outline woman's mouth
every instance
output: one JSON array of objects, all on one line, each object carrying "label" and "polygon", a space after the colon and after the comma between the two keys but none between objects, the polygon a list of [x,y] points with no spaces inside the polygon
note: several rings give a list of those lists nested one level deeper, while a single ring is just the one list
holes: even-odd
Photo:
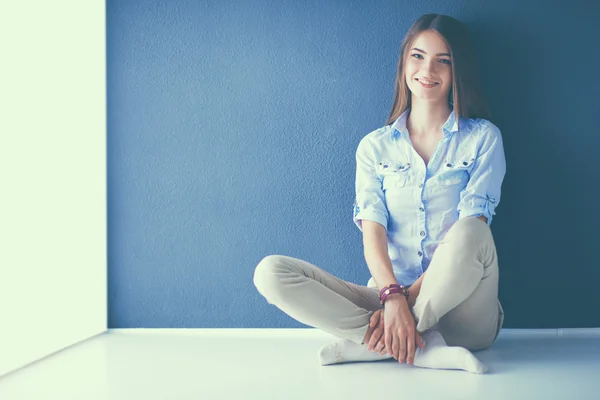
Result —
[{"label": "woman's mouth", "polygon": [[[422,81],[418,79],[416,79],[423,87],[428,88],[432,88],[437,85],[437,83],[428,81]],[[428,83],[423,83],[426,82]]]}]

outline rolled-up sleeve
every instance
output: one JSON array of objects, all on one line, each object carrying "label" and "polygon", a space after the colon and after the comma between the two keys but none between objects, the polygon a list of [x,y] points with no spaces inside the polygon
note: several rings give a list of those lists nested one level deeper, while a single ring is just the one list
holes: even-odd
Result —
[{"label": "rolled-up sleeve", "polygon": [[471,216],[486,216],[488,225],[491,225],[492,219],[495,214],[495,209],[498,205],[500,201],[502,184],[506,171],[506,163],[502,137],[499,129],[488,120],[483,127],[484,131],[483,140],[477,157],[474,163],[467,185],[460,195],[460,201],[458,205],[459,219]]},{"label": "rolled-up sleeve", "polygon": [[382,187],[382,182],[375,169],[376,162],[372,144],[366,137],[361,140],[358,146],[356,153],[356,166],[355,197],[353,217],[354,222],[358,228],[362,231],[362,220],[369,220],[377,222],[383,226],[387,230],[389,213],[385,203],[385,199]]}]

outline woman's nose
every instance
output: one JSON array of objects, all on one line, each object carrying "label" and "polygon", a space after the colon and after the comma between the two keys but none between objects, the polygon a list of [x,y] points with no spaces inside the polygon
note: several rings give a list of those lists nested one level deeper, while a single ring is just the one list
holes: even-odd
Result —
[{"label": "woman's nose", "polygon": [[424,67],[424,72],[427,73],[434,72],[436,67],[437,66],[433,63],[426,63]]}]

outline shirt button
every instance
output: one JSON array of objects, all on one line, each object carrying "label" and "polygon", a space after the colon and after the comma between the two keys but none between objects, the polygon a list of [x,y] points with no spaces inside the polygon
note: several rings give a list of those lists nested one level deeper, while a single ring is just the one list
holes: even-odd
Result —
[{"label": "shirt button", "polygon": [[418,253],[419,256],[422,256],[423,253],[420,251]]},{"label": "shirt button", "polygon": [[425,208],[421,207],[418,209],[423,212],[425,210],[423,209]]},{"label": "shirt button", "polygon": [[425,236],[425,232],[423,231],[421,231],[420,234],[421,236]]}]

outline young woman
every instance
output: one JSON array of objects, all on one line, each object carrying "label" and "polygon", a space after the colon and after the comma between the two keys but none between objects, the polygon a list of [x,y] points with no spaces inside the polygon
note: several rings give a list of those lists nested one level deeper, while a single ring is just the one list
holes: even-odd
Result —
[{"label": "young woman", "polygon": [[480,86],[472,44],[466,26],[450,16],[427,14],[415,21],[403,41],[395,85],[395,99],[387,124],[361,138],[356,153],[356,194],[353,219],[363,234],[364,256],[372,276],[366,287],[341,280],[312,264],[292,257],[273,255],[265,257],[254,270],[254,285],[267,301],[302,323],[321,329],[341,338],[319,350],[321,365],[353,361],[369,361],[390,358],[427,368],[459,369],[482,374],[488,369],[471,352],[489,347],[496,339],[503,324],[504,314],[498,298],[498,261],[494,241],[489,227],[499,202],[506,167],[502,138],[499,130],[490,120]]}]

